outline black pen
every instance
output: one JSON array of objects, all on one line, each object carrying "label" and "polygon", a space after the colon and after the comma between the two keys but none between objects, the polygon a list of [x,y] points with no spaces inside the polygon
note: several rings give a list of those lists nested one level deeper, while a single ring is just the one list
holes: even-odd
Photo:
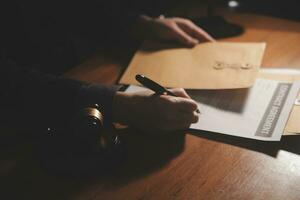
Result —
[{"label": "black pen", "polygon": [[[178,95],[176,95],[172,92],[168,90],[164,87],[152,80],[143,75],[137,74],[135,77],[137,81],[145,87],[153,91],[157,94],[160,95],[164,94],[176,97]],[[200,113],[199,109],[197,109],[196,112],[199,113]]]}]

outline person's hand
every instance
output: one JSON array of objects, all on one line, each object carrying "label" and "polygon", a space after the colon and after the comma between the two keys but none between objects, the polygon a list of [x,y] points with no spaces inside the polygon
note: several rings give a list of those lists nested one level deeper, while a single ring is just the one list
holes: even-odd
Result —
[{"label": "person's hand", "polygon": [[148,90],[147,91],[132,93],[117,92],[114,99],[113,104],[113,117],[114,121],[123,124],[131,126],[143,131],[149,132],[158,131],[167,131],[180,130],[187,129],[192,123],[196,123],[198,120],[197,105],[195,101],[191,99],[183,89],[172,89],[171,91],[179,97],[167,96],[169,95],[156,95],[152,92]]},{"label": "person's hand", "polygon": [[174,17],[175,18],[166,18],[162,17],[156,18],[152,18],[144,15],[140,17],[140,25],[139,29],[142,34],[147,38],[164,40],[175,41],[187,46],[193,46],[201,42],[211,41],[215,41],[210,35],[191,21],[187,19]]}]

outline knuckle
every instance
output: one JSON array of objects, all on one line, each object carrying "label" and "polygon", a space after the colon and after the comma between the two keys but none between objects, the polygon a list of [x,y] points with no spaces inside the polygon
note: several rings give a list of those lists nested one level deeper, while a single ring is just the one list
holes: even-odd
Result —
[{"label": "knuckle", "polygon": [[194,100],[190,99],[191,106],[195,111],[197,109],[198,105]]},{"label": "knuckle", "polygon": [[187,24],[192,25],[194,23],[192,21],[188,19],[184,19],[184,22]]},{"label": "knuckle", "polygon": [[169,26],[176,26],[176,22],[173,20],[166,20],[165,23]]},{"label": "knuckle", "polygon": [[184,93],[186,91],[182,88],[178,88],[178,91],[182,93]]},{"label": "knuckle", "polygon": [[170,26],[172,26],[176,24],[174,22],[169,20],[170,21],[166,21],[166,24]]},{"label": "knuckle", "polygon": [[193,101],[192,106],[193,104],[193,111],[196,111],[198,108],[198,104],[197,103]]},{"label": "knuckle", "polygon": [[199,116],[196,114],[194,114],[192,119],[192,123],[197,123],[199,120]]},{"label": "knuckle", "polygon": [[184,106],[185,110],[190,111],[188,112],[192,112],[196,110],[197,108],[197,104],[192,100],[186,100],[186,102]]},{"label": "knuckle", "polygon": [[181,19],[180,22],[184,25],[186,26],[184,27],[191,28],[194,26],[194,23],[191,21],[187,19]]}]

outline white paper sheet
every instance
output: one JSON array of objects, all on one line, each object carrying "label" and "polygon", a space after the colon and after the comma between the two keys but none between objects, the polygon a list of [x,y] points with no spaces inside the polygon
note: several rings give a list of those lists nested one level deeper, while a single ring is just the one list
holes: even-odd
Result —
[{"label": "white paper sheet", "polygon": [[[252,88],[248,89],[220,90],[189,90],[188,93],[194,100],[198,102],[201,113],[198,123],[191,125],[191,129],[203,130],[242,137],[268,141],[279,141],[283,132],[295,99],[298,93],[300,86],[300,82],[291,83],[262,79],[257,79]],[[144,88],[136,86],[130,86],[125,92],[131,92],[143,90]]]}]

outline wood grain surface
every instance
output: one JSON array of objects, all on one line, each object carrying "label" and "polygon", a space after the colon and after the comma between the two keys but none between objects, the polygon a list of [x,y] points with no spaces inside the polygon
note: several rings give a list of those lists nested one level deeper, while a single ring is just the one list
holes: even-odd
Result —
[{"label": "wood grain surface", "polygon": [[[55,176],[41,168],[34,156],[33,150],[27,145],[19,145],[17,149],[11,146],[1,152],[0,179],[1,199],[139,199],[226,199],[230,200],[239,199],[245,200],[252,199],[268,200],[272,199],[279,200],[283,199],[292,200],[300,199],[300,138],[296,136],[284,137],[280,143],[267,143],[203,132],[183,134],[178,133],[167,137],[157,137],[145,136],[132,130],[121,132],[128,147],[128,156],[124,163],[120,165],[118,170],[103,177],[81,178],[71,178]],[[225,39],[222,41],[255,42],[267,42],[267,47],[263,62],[263,67],[281,67],[300,68],[300,23],[263,16],[248,14],[224,14],[228,20],[243,25],[246,29],[244,34],[237,37]],[[109,85],[114,84],[128,63],[129,59],[122,59],[122,63],[115,58],[104,55],[99,55],[70,71],[67,76],[81,80],[95,82]]]}]

